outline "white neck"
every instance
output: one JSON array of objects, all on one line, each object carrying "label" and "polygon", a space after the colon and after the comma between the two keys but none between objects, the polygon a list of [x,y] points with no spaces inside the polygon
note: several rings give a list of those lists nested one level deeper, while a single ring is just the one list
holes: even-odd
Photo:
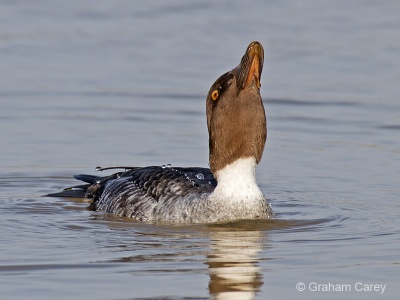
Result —
[{"label": "white neck", "polygon": [[212,195],[213,197],[231,202],[247,202],[250,206],[252,201],[260,201],[263,197],[262,193],[257,184],[255,172],[257,164],[254,157],[249,157],[245,158],[241,158],[226,166],[222,169],[217,171],[215,175],[218,183]]}]

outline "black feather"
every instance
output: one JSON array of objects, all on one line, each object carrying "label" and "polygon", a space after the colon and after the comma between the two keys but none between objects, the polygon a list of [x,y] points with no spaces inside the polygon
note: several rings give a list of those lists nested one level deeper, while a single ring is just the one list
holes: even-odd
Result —
[{"label": "black feather", "polygon": [[[63,191],[55,193],[48,194],[43,196],[44,197],[52,197],[71,198],[84,198],[86,194],[86,188],[83,188],[79,189],[64,189]],[[84,185],[87,187],[90,185]]]},{"label": "black feather", "polygon": [[213,191],[217,183],[212,173],[206,168],[191,167],[187,168],[177,167],[167,167],[152,166],[140,168],[131,168],[124,172],[119,172],[105,177],[83,174],[75,175],[74,178],[87,183],[82,185],[77,185],[67,188],[60,192],[44,195],[50,197],[60,197],[89,198],[94,200],[90,208],[96,210],[104,210],[116,213],[117,208],[119,210],[124,206],[134,206],[134,201],[128,205],[125,202],[124,194],[137,195],[138,200],[142,201],[146,198],[148,202],[157,201],[161,198],[172,196],[173,197],[183,197],[189,194],[201,194]]}]

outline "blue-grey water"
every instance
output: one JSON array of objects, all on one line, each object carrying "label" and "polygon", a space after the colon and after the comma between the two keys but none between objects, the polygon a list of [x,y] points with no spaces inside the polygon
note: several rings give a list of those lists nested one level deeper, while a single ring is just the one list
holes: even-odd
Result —
[{"label": "blue-grey water", "polygon": [[[375,1],[367,0],[175,1],[3,1],[0,8],[0,299],[382,299],[398,299],[400,270],[400,2],[396,0]],[[131,222],[87,210],[87,202],[77,199],[46,198],[42,195],[76,183],[72,174],[93,173],[96,166],[145,165],[208,166],[208,140],[205,115],[205,96],[215,78],[238,64],[248,42],[259,40],[265,47],[265,62],[261,88],[268,121],[268,139],[263,159],[257,170],[259,185],[277,213],[274,220],[233,222],[228,224],[177,226],[164,226]]]}]

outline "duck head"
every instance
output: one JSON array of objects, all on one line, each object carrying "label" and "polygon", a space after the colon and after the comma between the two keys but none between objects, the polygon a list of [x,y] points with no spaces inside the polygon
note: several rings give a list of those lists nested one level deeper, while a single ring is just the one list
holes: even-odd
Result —
[{"label": "duck head", "polygon": [[244,55],[241,60],[240,64],[235,68],[219,77],[211,87],[207,96],[206,105],[207,123],[209,135],[209,160],[210,168],[217,180],[218,178],[217,174],[219,170],[241,158],[254,158],[257,164],[261,160],[267,136],[267,132],[265,111],[260,93],[260,83],[264,57],[264,51],[261,43],[256,41],[249,44]]}]

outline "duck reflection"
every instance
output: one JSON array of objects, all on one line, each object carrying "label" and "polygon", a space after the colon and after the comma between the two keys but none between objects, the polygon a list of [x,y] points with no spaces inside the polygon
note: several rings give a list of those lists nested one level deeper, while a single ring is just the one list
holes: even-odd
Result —
[{"label": "duck reflection", "polygon": [[207,256],[206,263],[209,267],[210,280],[209,285],[210,294],[216,299],[253,299],[256,294],[261,288],[263,281],[259,266],[259,254],[262,249],[263,241],[263,237],[260,231],[216,231],[210,232],[211,244],[211,253]]},{"label": "duck reflection", "polygon": [[[185,227],[156,226],[129,222],[113,222],[112,219],[107,219],[107,223],[112,230],[114,238],[111,244],[107,244],[107,250],[113,249],[112,253],[118,252],[117,256],[108,261],[123,263],[146,263],[131,270],[124,270],[125,273],[147,273],[155,270],[166,275],[176,272],[182,276],[195,273],[199,275],[199,265],[203,263],[208,265],[209,285],[208,283],[209,293],[212,299],[223,299],[236,300],[254,299],[256,295],[261,289],[264,283],[260,266],[261,252],[268,246],[266,232],[274,223],[269,220],[265,223],[246,221],[234,223],[207,225],[196,225]],[[181,284],[177,283],[176,290],[182,292]],[[137,234],[130,234],[134,228]],[[115,233],[117,234],[117,244],[115,240]],[[171,268],[172,263],[177,268]],[[104,240],[109,241],[107,235]],[[100,219],[104,221],[104,215]],[[103,237],[100,234],[97,238]],[[184,266],[179,264],[184,262]]]}]

